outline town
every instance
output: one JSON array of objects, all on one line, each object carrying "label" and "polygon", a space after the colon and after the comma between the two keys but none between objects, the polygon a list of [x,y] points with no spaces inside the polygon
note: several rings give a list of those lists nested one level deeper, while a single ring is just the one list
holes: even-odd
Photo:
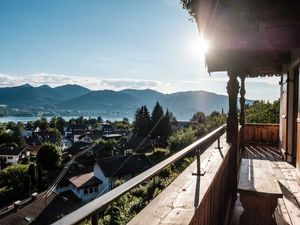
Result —
[{"label": "town", "polygon": [[[150,114],[146,106],[142,106],[136,111],[135,118],[132,124],[125,118],[121,121],[104,121],[99,117],[95,119],[79,117],[66,121],[60,117],[53,117],[49,122],[44,118],[24,124],[9,122],[1,125],[0,146],[1,171],[0,190],[1,208],[0,215],[5,218],[18,207],[23,207],[28,204],[45,204],[34,212],[37,216],[43,211],[40,221],[54,221],[60,217],[107,192],[119,184],[150,168],[170,155],[191,143],[213,129],[224,123],[226,114],[215,112],[208,116],[201,112],[195,114],[190,121],[178,121],[168,110],[164,111],[161,105],[157,102]],[[175,172],[170,173],[170,177],[166,185],[174,179]],[[60,204],[59,211],[56,204]]]}]

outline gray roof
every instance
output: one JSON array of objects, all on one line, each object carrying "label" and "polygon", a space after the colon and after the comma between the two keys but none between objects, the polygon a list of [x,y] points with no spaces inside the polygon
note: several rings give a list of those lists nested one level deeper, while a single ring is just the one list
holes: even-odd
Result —
[{"label": "gray roof", "polygon": [[20,154],[28,148],[24,146],[20,147],[10,147],[2,146],[4,147],[0,147],[0,155],[11,155],[16,156]]}]

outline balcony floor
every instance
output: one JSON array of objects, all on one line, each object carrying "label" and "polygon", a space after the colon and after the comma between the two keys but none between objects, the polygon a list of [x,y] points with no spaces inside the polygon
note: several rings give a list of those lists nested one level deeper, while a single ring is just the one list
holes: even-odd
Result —
[{"label": "balcony floor", "polygon": [[[272,165],[273,170],[275,175],[278,180],[283,193],[283,198],[278,199],[278,206],[275,211],[275,215],[276,221],[278,225],[300,225],[300,187],[296,181],[296,174],[295,167],[288,163],[284,161],[281,157],[281,153],[279,152],[277,147],[270,146],[256,145],[246,145],[243,153],[241,158],[261,159],[270,160]],[[232,214],[231,221],[230,225],[239,225],[239,218],[243,211],[242,206],[238,198],[233,209]]]}]

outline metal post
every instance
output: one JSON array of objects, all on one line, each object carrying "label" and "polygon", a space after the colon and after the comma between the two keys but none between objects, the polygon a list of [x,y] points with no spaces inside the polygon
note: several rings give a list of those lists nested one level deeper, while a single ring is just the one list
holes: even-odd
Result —
[{"label": "metal post", "polygon": [[219,150],[223,148],[223,147],[220,146],[220,135],[221,137],[220,133],[219,131],[217,135],[218,135],[217,143],[217,147],[215,147],[215,149],[219,149]]},{"label": "metal post", "polygon": [[196,150],[196,154],[197,160],[196,158],[197,162],[197,171],[196,173],[192,173],[192,175],[200,176],[204,176],[206,172],[204,169],[201,169],[201,159],[200,157],[201,153],[200,149],[198,149]]},{"label": "metal post", "polygon": [[92,225],[98,225],[99,216],[98,212],[97,214],[93,215],[91,219],[91,221]]}]

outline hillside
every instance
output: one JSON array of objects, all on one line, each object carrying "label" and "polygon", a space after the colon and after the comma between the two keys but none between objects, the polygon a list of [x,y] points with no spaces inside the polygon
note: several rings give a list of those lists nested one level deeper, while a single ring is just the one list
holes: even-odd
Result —
[{"label": "hillside", "polygon": [[117,112],[128,112],[132,113],[136,111],[136,109],[142,105],[147,105],[150,111],[157,100],[166,108],[178,115],[190,115],[198,111],[202,111],[207,114],[215,110],[219,111],[224,110],[225,113],[228,109],[228,97],[224,95],[219,95],[214,93],[203,91],[194,91],[180,92],[169,94],[165,94],[149,89],[141,90],[127,89],[120,91],[105,90],[93,91],[78,85],[68,85],[52,88],[46,85],[36,87],[26,84],[21,86],[4,88],[0,88],[0,104],[4,104],[10,107],[21,107],[30,108],[48,106],[60,110],[82,110],[87,111],[91,110],[96,111],[104,111],[108,112],[112,111]]}]

